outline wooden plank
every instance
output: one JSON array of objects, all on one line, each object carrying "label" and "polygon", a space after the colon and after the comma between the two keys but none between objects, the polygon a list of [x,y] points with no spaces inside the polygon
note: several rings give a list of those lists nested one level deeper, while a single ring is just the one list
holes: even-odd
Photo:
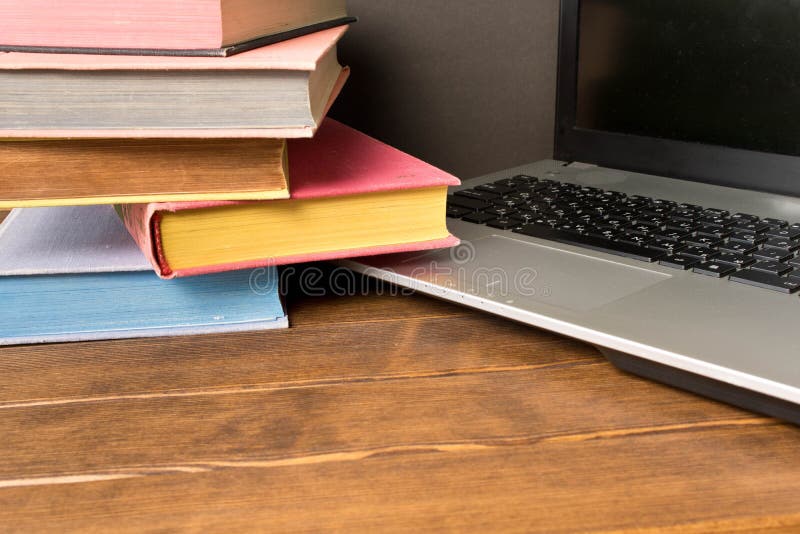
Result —
[{"label": "wooden plank", "polygon": [[314,454],[335,454],[389,447],[424,448],[433,443],[472,444],[533,441],[555,435],[751,419],[748,413],[623,375],[604,362],[593,359],[563,363],[549,363],[533,368],[453,372],[436,376],[361,378],[347,383],[270,385],[258,388],[240,388],[224,391],[193,390],[170,395],[156,394],[134,398],[109,396],[65,403],[8,404],[0,407],[0,482],[18,478],[175,471],[222,461],[270,461]]},{"label": "wooden plank", "polygon": [[797,498],[800,482],[800,429],[617,372],[592,347],[545,332],[426,298],[374,294],[339,297],[304,295],[290,282],[288,302],[293,328],[285,332],[0,348],[0,531],[62,530],[85,531],[444,530],[565,531],[664,529],[673,532],[800,530]]},{"label": "wooden plank", "polygon": [[208,464],[195,472],[158,476],[143,474],[132,478],[73,484],[6,488],[0,491],[0,525],[25,530],[119,531],[124,532],[190,530],[197,531],[433,531],[446,530],[536,532],[669,528],[676,532],[750,531],[762,526],[791,531],[800,527],[797,499],[800,489],[800,453],[797,428],[763,425],[745,421],[695,427],[656,427],[628,432],[554,435],[525,440],[496,441],[489,443],[429,443],[417,448],[399,446],[334,455],[312,455],[277,461]]},{"label": "wooden plank", "polygon": [[[7,347],[0,350],[0,405],[116,397],[128,395],[178,394],[182,392],[299,386],[393,377],[420,376],[510,368],[523,368],[558,362],[600,357],[592,348],[548,333],[485,315],[472,314],[467,316],[345,323],[256,333],[72,344]],[[386,297],[366,297],[360,299],[366,309],[369,302],[386,302]]]}]

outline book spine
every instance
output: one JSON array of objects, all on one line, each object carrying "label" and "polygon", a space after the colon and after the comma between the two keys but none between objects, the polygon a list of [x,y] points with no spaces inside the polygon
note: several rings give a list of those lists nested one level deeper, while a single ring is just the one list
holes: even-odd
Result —
[{"label": "book spine", "polygon": [[153,267],[158,276],[166,279],[176,277],[167,264],[160,241],[157,237],[157,229],[160,218],[159,212],[153,204],[124,204],[115,206],[116,210],[126,227],[128,231]]}]

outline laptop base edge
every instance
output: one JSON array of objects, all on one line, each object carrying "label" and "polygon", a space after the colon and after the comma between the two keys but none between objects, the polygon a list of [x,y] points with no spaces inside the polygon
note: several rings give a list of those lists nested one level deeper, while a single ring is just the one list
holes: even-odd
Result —
[{"label": "laptop base edge", "polygon": [[720,401],[751,411],[800,425],[800,407],[789,402],[679,369],[674,368],[642,358],[603,347],[595,346],[617,369],[697,394],[701,396]]}]

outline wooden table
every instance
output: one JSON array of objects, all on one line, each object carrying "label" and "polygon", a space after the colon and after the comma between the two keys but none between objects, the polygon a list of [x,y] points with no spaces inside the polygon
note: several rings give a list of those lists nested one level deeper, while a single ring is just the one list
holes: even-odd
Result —
[{"label": "wooden table", "polygon": [[316,531],[326,529],[351,531],[400,530],[541,531],[663,529],[678,531],[800,530],[800,431],[796,428],[618,372],[588,345],[424,297],[379,295],[374,286],[368,295],[341,298],[301,296],[292,289],[287,303],[293,328],[285,331],[166,339],[0,348],[0,531]]}]

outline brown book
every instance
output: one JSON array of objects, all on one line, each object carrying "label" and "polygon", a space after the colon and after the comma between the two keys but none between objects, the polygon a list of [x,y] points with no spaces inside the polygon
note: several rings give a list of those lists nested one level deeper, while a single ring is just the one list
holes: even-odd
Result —
[{"label": "brown book", "polygon": [[74,139],[70,140],[32,140],[0,142],[0,209],[19,207],[217,200],[258,200],[288,198],[286,141],[282,139]]}]

